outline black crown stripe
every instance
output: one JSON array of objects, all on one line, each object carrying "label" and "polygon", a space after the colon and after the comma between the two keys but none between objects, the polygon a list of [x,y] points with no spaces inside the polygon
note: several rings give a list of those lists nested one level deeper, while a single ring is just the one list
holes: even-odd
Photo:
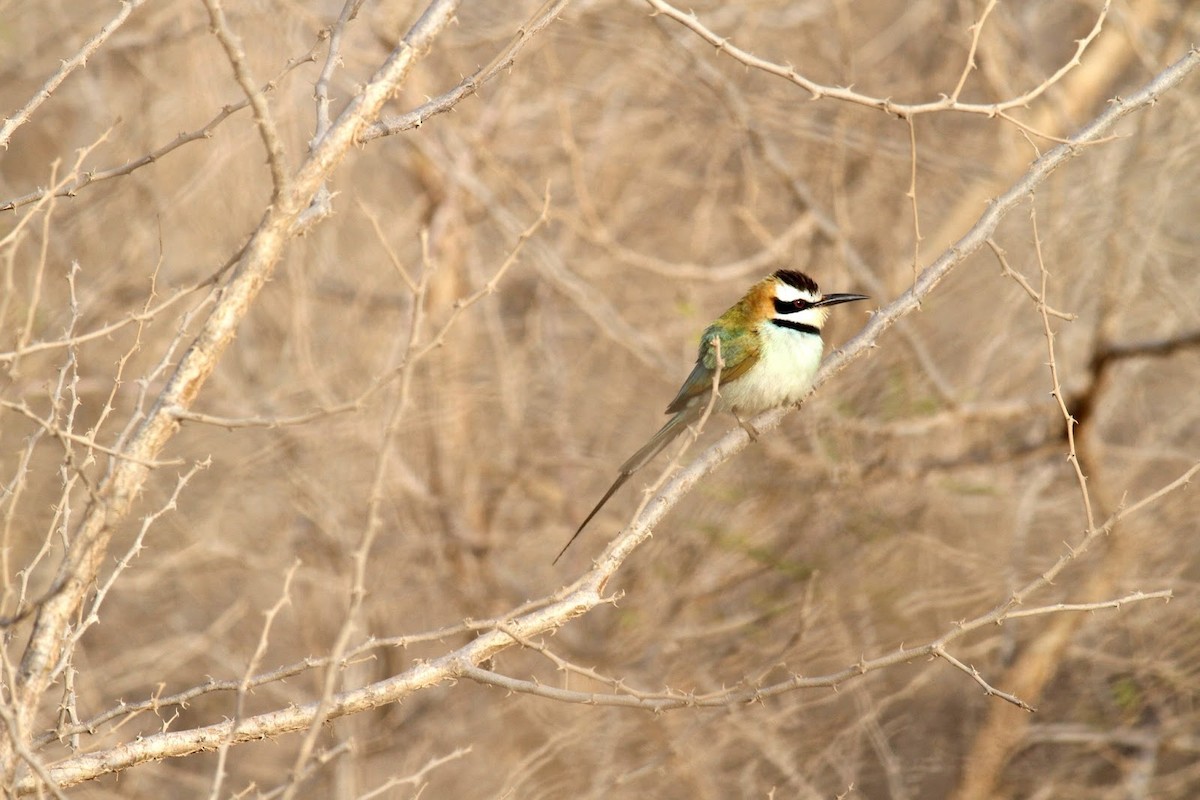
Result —
[{"label": "black crown stripe", "polygon": [[773,274],[778,279],[799,290],[808,292],[816,296],[820,294],[819,289],[815,281],[811,278],[803,273],[793,270],[779,270]]}]

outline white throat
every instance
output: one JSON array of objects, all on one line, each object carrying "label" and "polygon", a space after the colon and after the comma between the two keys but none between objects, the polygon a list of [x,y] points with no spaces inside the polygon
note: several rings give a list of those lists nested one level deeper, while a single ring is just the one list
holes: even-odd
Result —
[{"label": "white throat", "polygon": [[[820,335],[782,327],[768,320],[758,326],[758,333],[761,338],[760,359],[743,375],[721,387],[722,406],[742,414],[755,414],[768,409],[797,402],[807,394],[820,363],[823,351],[823,344]],[[787,316],[810,325],[802,315],[819,313],[822,309],[806,309]]]}]

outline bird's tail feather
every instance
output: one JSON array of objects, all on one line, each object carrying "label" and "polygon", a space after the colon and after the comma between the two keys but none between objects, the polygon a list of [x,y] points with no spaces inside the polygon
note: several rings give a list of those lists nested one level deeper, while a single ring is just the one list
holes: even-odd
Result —
[{"label": "bird's tail feather", "polygon": [[703,409],[689,407],[677,413],[641,448],[635,453],[621,466],[620,471],[622,475],[629,476],[636,472],[652,460],[664,449],[694,421],[700,416],[698,412]]},{"label": "bird's tail feather", "polygon": [[572,536],[559,552],[552,563],[556,563],[610,498],[630,477],[653,459],[664,449],[698,417],[698,409],[688,407],[677,413],[641,448],[630,457],[621,467],[618,477],[583,521]]}]

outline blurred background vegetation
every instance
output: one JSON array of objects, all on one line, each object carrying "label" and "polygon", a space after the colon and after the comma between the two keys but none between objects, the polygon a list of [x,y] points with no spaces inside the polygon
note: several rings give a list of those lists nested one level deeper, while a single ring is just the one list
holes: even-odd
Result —
[{"label": "blurred background vegetation", "polygon": [[[699,332],[759,277],[782,266],[808,271],[826,291],[861,291],[885,306],[1052,142],[999,118],[943,111],[907,121],[855,104],[810,98],[800,87],[737,63],[643,3],[576,2],[481,93],[415,129],[356,148],[331,185],[336,215],[294,243],[192,410],[250,425],[185,423],[163,458],[210,461],[151,529],[73,657],[73,688],[84,719],[118,704],[243,674],[293,561],[301,562],[261,663],[265,669],[328,653],[345,617],[379,449],[393,404],[404,409],[353,641],[413,633],[503,613],[576,577],[631,515],[651,471],[616,497],[557,568],[549,562],[626,457],[662,423],[661,411],[691,367]],[[864,358],[685,498],[609,587],[625,597],[569,624],[550,641],[558,655],[643,689],[697,691],[827,672],[930,638],[1000,603],[1079,541],[1087,523],[1048,369],[1047,339],[1037,304],[986,249],[975,254]],[[752,706],[662,713],[569,704],[462,683],[328,725],[319,746],[335,755],[304,784],[304,796],[355,797],[463,747],[471,751],[428,773],[424,797],[920,797],[1187,798],[1200,794],[1197,506],[1194,488],[1173,494],[1119,525],[1035,599],[1038,604],[1097,601],[1141,590],[1173,589],[1175,600],[1009,622],[961,641],[955,655],[1039,709],[1034,716],[991,697],[945,662],[903,664],[830,690],[795,691]],[[105,470],[13,408],[19,404],[108,446],[166,376],[156,365],[188,342],[203,288],[145,320],[69,347],[28,348],[113,324],[210,277],[237,254],[270,200],[270,180],[253,118],[243,110],[154,162],[64,196],[19,204],[0,219],[0,471],[6,615],[25,581],[34,597],[53,580],[62,531],[87,501],[87,485]],[[1053,308],[1054,353],[1098,520],[1176,478],[1200,455],[1200,194],[1200,108],[1194,78],[1051,177],[994,237],[1011,269],[1042,289],[1032,212]],[[82,172],[120,166],[205,125],[241,95],[200,3],[148,3],[16,133],[0,159],[0,205]],[[905,102],[935,100],[958,84],[982,1],[695,3],[698,18],[743,49],[823,83]],[[1080,66],[1014,117],[1050,136],[1064,136],[1164,68],[1200,36],[1197,3],[1114,2]],[[1029,92],[1069,61],[1102,12],[1102,3],[1035,0],[992,8],[961,100],[989,103]],[[111,2],[0,3],[0,108],[16,109],[115,11]],[[445,91],[498,53],[538,4],[466,4],[389,108],[400,114]],[[225,9],[261,82],[316,47],[340,5],[253,1]],[[332,93],[335,109],[371,74],[418,12],[407,4],[367,4],[348,32]],[[131,770],[72,790],[77,797],[207,796],[217,756],[204,754]],[[395,369],[413,334],[414,297],[421,298],[418,343],[434,341],[460,300],[489,283],[550,193],[549,215],[491,294],[462,312],[430,355],[349,410],[286,426],[266,423],[353,401]],[[188,704],[105,724],[77,744],[87,750],[233,716],[229,693],[208,693]],[[288,779],[299,735],[231,750],[225,793],[265,794]],[[312,134],[318,59],[281,76],[269,100],[291,155],[300,156]],[[365,656],[344,671],[341,686],[363,685],[466,641],[461,636]],[[174,492],[182,466],[158,469],[115,543],[113,563]],[[320,696],[320,669],[254,691],[248,714]],[[588,689],[531,651],[508,651],[492,667],[517,677]],[[826,341],[844,344],[867,319],[858,304],[833,316]],[[56,740],[38,751],[49,762],[71,754]],[[714,418],[704,441],[736,423]]]}]

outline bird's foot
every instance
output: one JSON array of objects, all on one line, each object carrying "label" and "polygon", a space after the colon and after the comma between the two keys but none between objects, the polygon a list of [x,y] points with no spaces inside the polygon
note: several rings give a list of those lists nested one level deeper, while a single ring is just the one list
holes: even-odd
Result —
[{"label": "bird's foot", "polygon": [[734,414],[735,417],[741,426],[746,432],[752,441],[757,441],[760,435],[758,430],[748,420],[744,420],[740,415]]}]

